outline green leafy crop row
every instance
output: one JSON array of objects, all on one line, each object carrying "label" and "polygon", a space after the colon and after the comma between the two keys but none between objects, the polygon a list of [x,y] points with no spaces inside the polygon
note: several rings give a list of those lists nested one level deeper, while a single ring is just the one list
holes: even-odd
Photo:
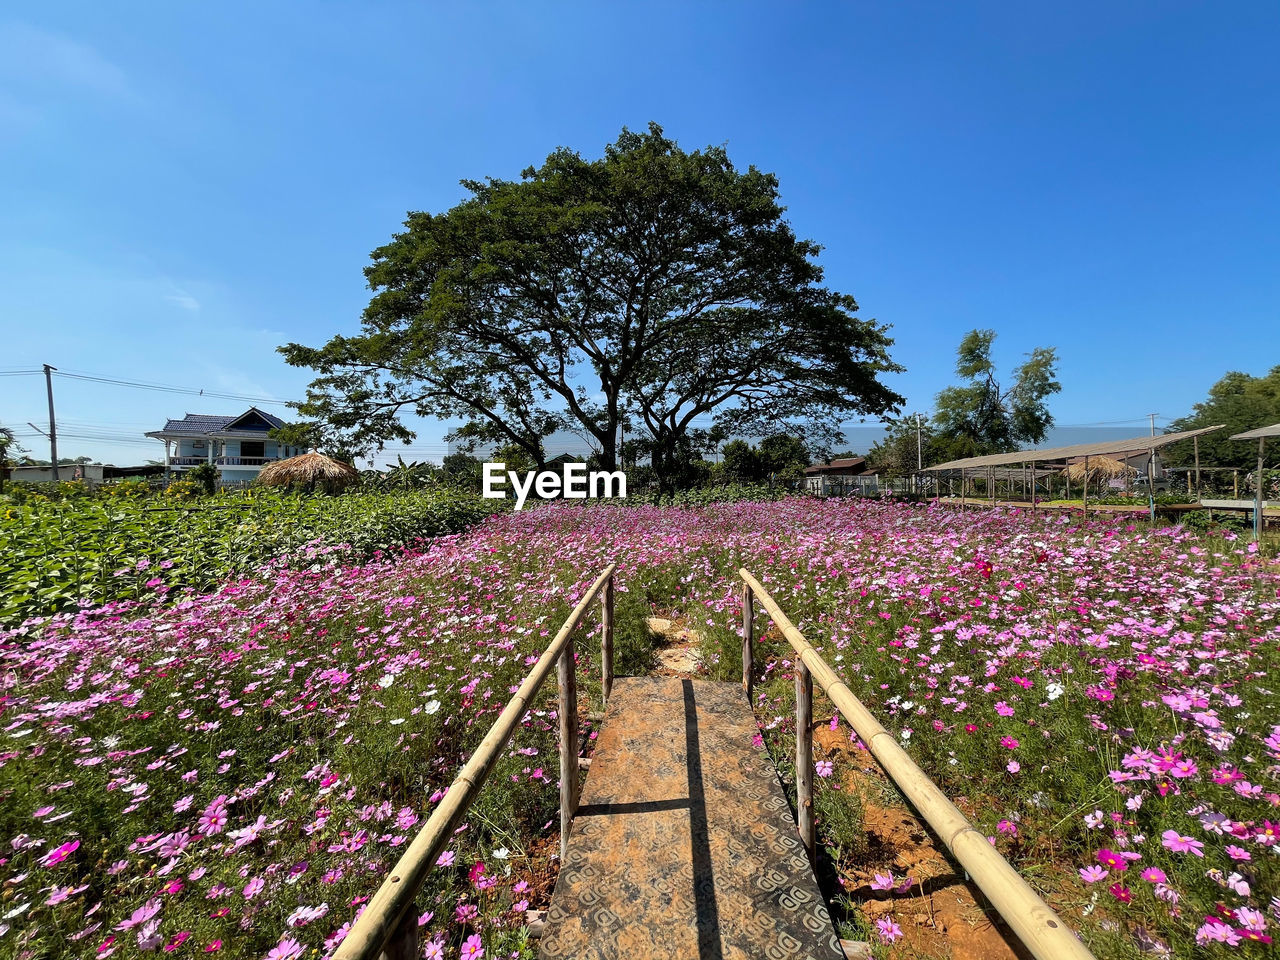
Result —
[{"label": "green leafy crop row", "polygon": [[355,560],[380,551],[411,547],[421,539],[461,531],[494,511],[496,503],[443,487],[437,490],[396,493],[353,493],[335,497],[307,496],[260,491],[214,497],[173,506],[154,499],[88,497],[53,500],[40,497],[0,506],[0,625],[73,608],[82,601],[93,603],[132,599],[176,588],[210,589],[230,575],[245,574],[265,563],[306,561],[319,548],[347,547]]}]

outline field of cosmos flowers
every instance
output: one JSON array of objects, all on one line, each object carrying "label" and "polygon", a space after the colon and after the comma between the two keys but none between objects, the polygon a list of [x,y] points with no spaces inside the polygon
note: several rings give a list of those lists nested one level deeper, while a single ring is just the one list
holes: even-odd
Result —
[{"label": "field of cosmos flowers", "polygon": [[[709,675],[730,680],[738,671],[739,565],[754,571],[822,653],[943,789],[965,797],[978,825],[1102,957],[1264,955],[1280,916],[1280,677],[1280,566],[1242,539],[1210,539],[1180,528],[1010,512],[971,514],[889,502],[792,500],[697,507],[552,506],[499,515],[414,553],[359,562],[340,549],[317,549],[309,563],[279,563],[205,594],[177,589],[154,598],[80,609],[0,630],[0,955],[33,958],[162,955],[291,958],[329,955],[581,592],[607,561],[618,560],[621,636],[652,609],[702,630]],[[532,956],[524,910],[545,895],[557,820],[554,688],[530,715],[417,902],[426,958]],[[765,743],[788,733],[789,647],[766,637],[756,707]],[[892,913],[870,928],[888,953],[902,948]],[[842,758],[821,758],[822,785],[840,782]],[[594,643],[579,645],[582,678],[595,674]],[[895,896],[888,863],[878,888]]]}]

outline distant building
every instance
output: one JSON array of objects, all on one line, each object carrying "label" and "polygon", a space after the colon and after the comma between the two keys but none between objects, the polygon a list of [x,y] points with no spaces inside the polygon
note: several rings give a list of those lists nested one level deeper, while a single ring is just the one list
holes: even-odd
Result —
[{"label": "distant building", "polygon": [[252,482],[266,464],[305,452],[300,448],[283,445],[267,436],[270,430],[284,425],[284,420],[254,407],[237,416],[187,414],[181,419],[170,419],[163,429],[146,433],[150,437],[163,441],[165,445],[165,476],[184,472],[204,463],[213,464],[218,470],[222,483]]},{"label": "distant building", "polygon": [[805,489],[810,493],[818,495],[849,494],[874,495],[879,492],[877,471],[868,467],[865,458],[861,457],[835,459],[827,463],[811,465],[805,469]]},{"label": "distant building", "polygon": [[[58,480],[62,481],[75,480],[82,480],[91,486],[99,485],[104,480],[104,465],[100,463],[60,463]],[[54,481],[52,467],[48,465],[36,465],[32,466],[14,466],[5,471],[7,477],[13,481],[27,483],[38,483]]]}]

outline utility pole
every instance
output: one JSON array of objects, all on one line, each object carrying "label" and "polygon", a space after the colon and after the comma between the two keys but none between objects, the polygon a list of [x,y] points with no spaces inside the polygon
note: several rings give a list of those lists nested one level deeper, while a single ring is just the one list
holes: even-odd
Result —
[{"label": "utility pole", "polygon": [[1150,421],[1150,434],[1153,438],[1156,436],[1154,420],[1158,414],[1154,413],[1148,414]]},{"label": "utility pole", "polygon": [[43,367],[46,378],[49,415],[49,435],[51,451],[52,477],[54,482],[59,482],[59,471],[57,447],[56,424],[51,373],[57,369],[46,363]]}]

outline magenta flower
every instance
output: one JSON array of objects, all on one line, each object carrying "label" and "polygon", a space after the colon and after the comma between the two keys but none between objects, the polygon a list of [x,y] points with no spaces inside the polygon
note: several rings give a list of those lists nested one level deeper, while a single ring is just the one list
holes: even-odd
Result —
[{"label": "magenta flower", "polygon": [[481,960],[484,956],[484,951],[481,937],[477,934],[473,934],[467,938],[462,947],[460,955],[461,960]]},{"label": "magenta flower", "polygon": [[51,851],[39,860],[40,865],[47,868],[58,865],[63,862],[75,851],[79,848],[80,843],[78,840],[65,843]]},{"label": "magenta flower", "polygon": [[1104,848],[1097,852],[1096,858],[1101,865],[1117,872],[1125,872],[1128,868],[1128,864],[1125,858],[1109,849]]}]

